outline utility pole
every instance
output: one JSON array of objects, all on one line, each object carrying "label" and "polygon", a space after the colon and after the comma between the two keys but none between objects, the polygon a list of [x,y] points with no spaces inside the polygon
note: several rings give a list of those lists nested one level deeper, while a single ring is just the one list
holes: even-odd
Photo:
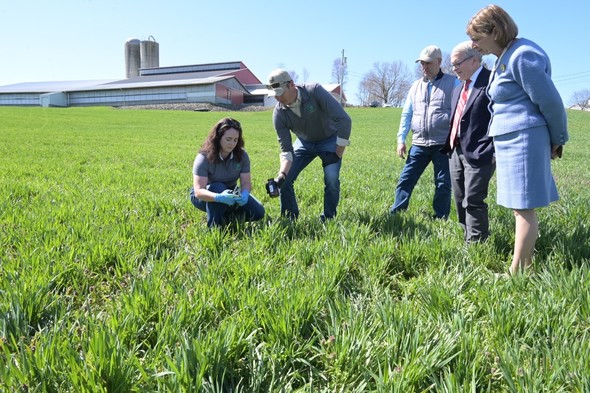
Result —
[{"label": "utility pole", "polygon": [[339,76],[340,94],[339,93],[340,99],[340,103],[342,106],[343,102],[344,86],[343,87],[344,81],[344,73],[345,67],[347,63],[347,59],[344,55],[344,49],[342,49],[341,54],[341,60]]}]

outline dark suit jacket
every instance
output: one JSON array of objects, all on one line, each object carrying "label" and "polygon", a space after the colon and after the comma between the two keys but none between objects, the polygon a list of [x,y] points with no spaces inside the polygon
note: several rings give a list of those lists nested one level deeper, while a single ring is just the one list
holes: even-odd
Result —
[{"label": "dark suit jacket", "polygon": [[[492,138],[487,136],[489,122],[491,116],[488,108],[489,100],[485,93],[486,88],[489,80],[490,70],[483,68],[474,84],[463,112],[460,124],[460,145],[466,160],[472,167],[480,167],[492,163],[494,149]],[[454,89],[452,97],[451,126],[454,121],[455,110],[463,87],[463,83]],[[441,152],[450,154],[452,151],[450,147],[450,133]]]}]

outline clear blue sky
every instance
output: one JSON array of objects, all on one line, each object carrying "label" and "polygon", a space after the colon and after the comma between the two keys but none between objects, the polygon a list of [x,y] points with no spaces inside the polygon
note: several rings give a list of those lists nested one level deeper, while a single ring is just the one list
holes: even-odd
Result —
[{"label": "clear blue sky", "polygon": [[[228,0],[222,1],[198,0],[6,0],[0,4],[2,46],[0,68],[0,86],[23,82],[104,79],[125,78],[124,45],[128,38],[146,39],[152,34],[159,44],[161,66],[169,66],[232,61],[243,61],[264,83],[271,69],[281,66],[298,73],[300,83],[306,74],[308,82],[332,83],[332,62],[341,56],[343,50],[347,59],[349,74],[345,90],[350,102],[357,103],[356,90],[363,75],[372,69],[374,62],[404,61],[413,72],[415,58],[424,46],[435,43],[445,52],[450,52],[454,45],[466,39],[465,28],[470,17],[492,1],[486,0],[409,1],[383,0],[301,0],[294,2]],[[573,92],[590,88],[590,59],[588,23],[590,4],[589,0],[535,1],[500,0],[495,3],[505,8],[518,24],[521,36],[531,39],[543,47],[551,58],[555,83],[567,105]]]}]

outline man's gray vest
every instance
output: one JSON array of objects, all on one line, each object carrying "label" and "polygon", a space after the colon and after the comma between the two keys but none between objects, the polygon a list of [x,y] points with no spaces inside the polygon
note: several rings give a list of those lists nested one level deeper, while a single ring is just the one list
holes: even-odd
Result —
[{"label": "man's gray vest", "polygon": [[456,82],[456,78],[448,74],[444,74],[441,78],[434,81],[431,87],[430,96],[428,93],[428,82],[423,79],[415,81],[411,88],[410,92],[413,102],[413,114],[411,124],[413,135],[412,143],[421,146],[444,145],[450,130],[451,106],[452,93]]}]

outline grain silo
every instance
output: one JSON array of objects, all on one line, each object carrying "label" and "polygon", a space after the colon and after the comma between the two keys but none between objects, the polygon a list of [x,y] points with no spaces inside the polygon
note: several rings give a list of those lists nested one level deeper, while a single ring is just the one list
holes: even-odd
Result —
[{"label": "grain silo", "polygon": [[140,40],[135,38],[131,38],[126,41],[125,46],[125,58],[126,74],[126,78],[136,77],[139,76],[140,63],[141,59],[140,54]]},{"label": "grain silo", "polygon": [[155,68],[159,67],[159,45],[156,41],[154,37],[150,35],[147,40],[141,41],[140,48],[141,68]]}]

